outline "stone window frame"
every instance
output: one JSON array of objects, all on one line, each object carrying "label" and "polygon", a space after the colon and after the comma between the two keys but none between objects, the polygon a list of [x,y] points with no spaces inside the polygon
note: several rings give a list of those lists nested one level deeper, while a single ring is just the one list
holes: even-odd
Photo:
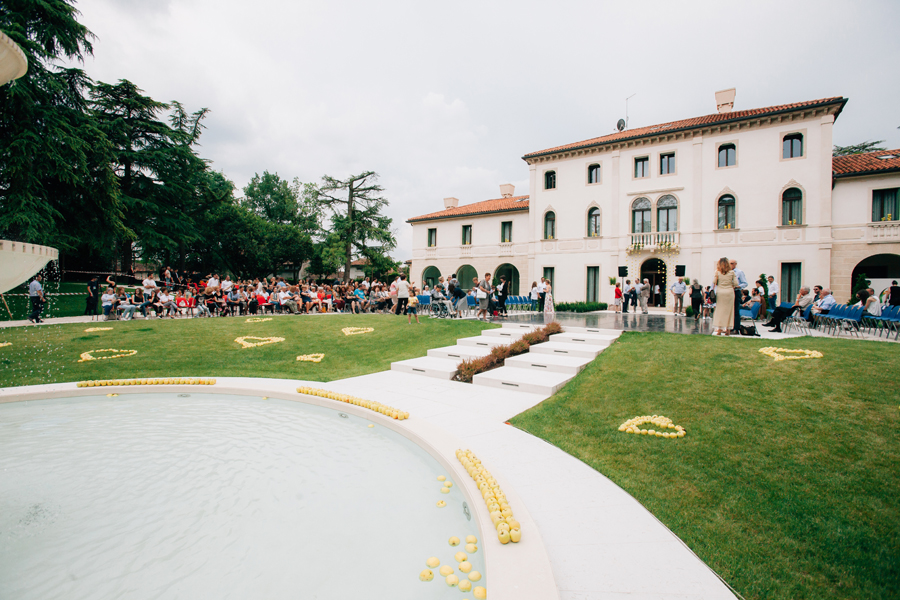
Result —
[{"label": "stone window frame", "polygon": [[[787,162],[807,159],[808,153],[808,137],[807,128],[799,129],[786,130],[779,133],[779,141],[778,150],[779,162]],[[783,154],[783,148],[784,138],[793,134],[798,134],[802,136],[802,151],[801,156],[785,158]]]},{"label": "stone window frame", "polygon": [[[601,185],[603,180],[603,170],[601,162],[592,162],[586,165],[585,176],[586,185],[589,186]],[[595,165],[598,169],[598,180],[594,182],[590,182],[590,172],[592,167],[594,167]]]},{"label": "stone window frame", "polygon": [[[739,142],[738,138],[733,140],[726,140],[716,143],[716,157],[715,161],[717,170],[721,169],[721,170],[737,168],[740,164],[739,155],[740,157],[739,146]],[[719,154],[721,147],[727,145],[733,145],[735,149],[735,164],[727,166],[719,166]]]},{"label": "stone window frame", "polygon": [[[778,194],[777,201],[778,210],[777,221],[777,228],[805,227],[808,223],[807,218],[808,200],[808,194],[804,186],[793,179],[781,188]],[[801,223],[794,225],[783,225],[783,197],[785,192],[791,188],[797,188],[801,193]]]}]

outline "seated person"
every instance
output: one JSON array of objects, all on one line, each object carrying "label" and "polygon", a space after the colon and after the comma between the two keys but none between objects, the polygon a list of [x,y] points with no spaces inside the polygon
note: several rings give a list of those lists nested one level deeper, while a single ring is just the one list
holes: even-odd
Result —
[{"label": "seated person", "polygon": [[241,299],[237,288],[233,287],[225,294],[226,300],[226,305],[230,314],[234,315],[235,311],[240,315],[241,307]]},{"label": "seated person", "polygon": [[118,305],[117,310],[122,310],[122,320],[129,320],[133,319],[137,306],[133,304],[130,296],[120,287],[117,291],[117,295]]},{"label": "seated person", "polygon": [[752,304],[761,302],[761,297],[759,292],[757,288],[753,288],[751,296],[747,301],[742,304],[742,308],[748,309],[752,309]]},{"label": "seated person", "polygon": [[356,297],[357,312],[365,312],[368,307],[369,301],[366,297],[366,293],[362,287],[358,287],[352,292]]},{"label": "seated person", "polygon": [[773,328],[773,332],[782,332],[780,325],[785,319],[796,311],[802,312],[813,303],[813,299],[809,287],[805,286],[800,288],[796,302],[789,308],[776,307],[769,322],[765,323],[764,326]]},{"label": "seated person", "polygon": [[111,288],[107,288],[105,292],[101,297],[101,301],[104,317],[105,315],[105,320],[110,320],[116,318],[114,313],[110,316],[114,309],[114,306],[117,299]]},{"label": "seated person", "polygon": [[161,309],[165,311],[170,318],[175,318],[175,314],[177,313],[177,307],[174,302],[172,297],[164,290],[159,293],[158,298]]}]

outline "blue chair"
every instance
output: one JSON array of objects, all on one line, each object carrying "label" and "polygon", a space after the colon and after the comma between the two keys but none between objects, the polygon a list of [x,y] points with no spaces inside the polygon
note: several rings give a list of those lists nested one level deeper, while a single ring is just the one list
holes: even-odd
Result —
[{"label": "blue chair", "polygon": [[430,295],[427,294],[417,295],[420,308],[424,314],[426,312],[430,312],[432,299]]},{"label": "blue chair", "polygon": [[807,335],[809,335],[809,322],[808,320],[811,313],[812,305],[810,305],[800,314],[796,314],[796,312],[789,317],[784,321],[785,327],[784,331],[788,331],[792,327],[796,328],[798,332],[802,332]]},{"label": "blue chair", "polygon": [[746,309],[742,308],[739,310],[740,320],[748,319],[752,321],[755,327],[758,315],[761,308],[761,303],[756,302],[752,304],[750,309]]}]

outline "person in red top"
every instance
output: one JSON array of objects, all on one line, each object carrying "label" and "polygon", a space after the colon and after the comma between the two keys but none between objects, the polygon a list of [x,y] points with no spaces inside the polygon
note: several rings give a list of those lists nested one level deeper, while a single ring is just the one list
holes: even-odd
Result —
[{"label": "person in red top", "polygon": [[617,282],[615,285],[615,293],[614,300],[615,312],[617,313],[621,311],[622,302],[623,298],[623,294],[619,283]]}]

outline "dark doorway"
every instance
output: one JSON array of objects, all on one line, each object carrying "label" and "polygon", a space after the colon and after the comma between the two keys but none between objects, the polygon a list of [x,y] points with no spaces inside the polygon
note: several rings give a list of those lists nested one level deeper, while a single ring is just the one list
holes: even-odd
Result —
[{"label": "dark doorway", "polygon": [[[641,281],[648,278],[651,288],[651,293],[649,301],[649,305],[662,307],[666,307],[666,264],[661,260],[656,258],[652,258],[645,261],[641,266]],[[657,284],[659,287],[659,295],[656,295],[655,291]]]}]

